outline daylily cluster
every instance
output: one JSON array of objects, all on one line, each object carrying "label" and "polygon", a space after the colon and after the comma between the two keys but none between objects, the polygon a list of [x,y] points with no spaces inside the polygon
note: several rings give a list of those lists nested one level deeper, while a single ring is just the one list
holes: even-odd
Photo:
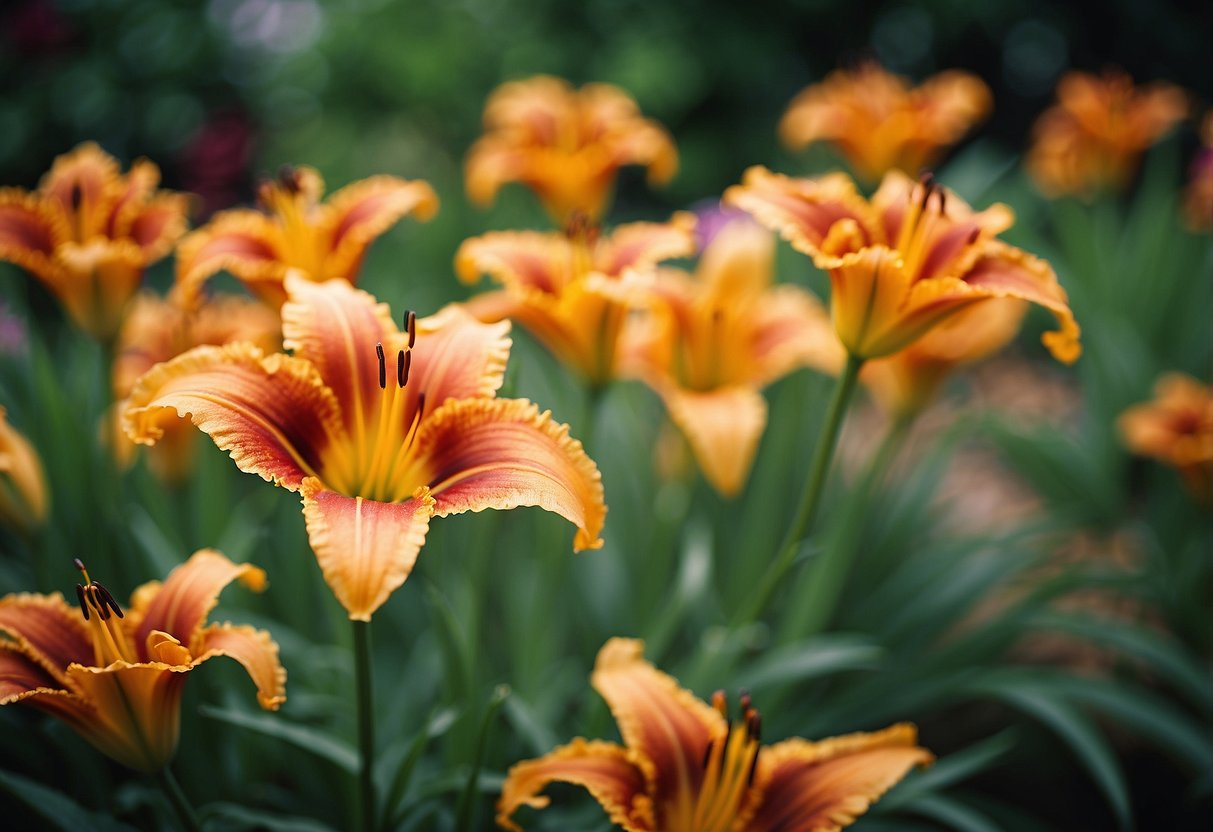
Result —
[{"label": "daylily cluster", "polygon": [[1177,469],[1194,496],[1203,502],[1213,504],[1213,388],[1185,374],[1169,373],[1160,378],[1156,384],[1154,400],[1131,407],[1121,415],[1118,425],[1125,443],[1131,451],[1166,462]]}]

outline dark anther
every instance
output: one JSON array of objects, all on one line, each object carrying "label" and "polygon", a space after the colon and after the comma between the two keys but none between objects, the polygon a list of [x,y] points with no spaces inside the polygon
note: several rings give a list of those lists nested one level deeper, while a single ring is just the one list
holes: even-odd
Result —
[{"label": "dark anther", "polygon": [[[76,592],[79,604],[85,621],[89,621],[90,615],[86,599],[84,587],[77,583],[76,588]],[[76,562],[79,563],[78,559]]]},{"label": "dark anther", "polygon": [[750,738],[760,742],[761,736],[761,715],[756,711],[751,711],[747,717],[747,732]]},{"label": "dark anther", "polygon": [[106,605],[120,618],[125,618],[121,608],[110,592],[102,585],[94,580],[92,585],[103,602],[100,606],[103,610]]},{"label": "dark anther", "polygon": [[297,193],[301,188],[299,175],[297,170],[292,166],[288,164],[284,164],[279,168],[277,177],[282,187],[292,193]]},{"label": "dark anther", "polygon": [[413,310],[409,310],[405,316],[405,328],[408,334],[408,348],[411,349],[415,345],[416,337],[416,315]]},{"label": "dark anther", "polygon": [[402,350],[398,351],[397,371],[398,388],[404,388],[408,381],[411,364],[412,353],[409,351]]},{"label": "dark anther", "polygon": [[86,574],[86,569],[82,561],[78,558],[74,558],[73,561],[74,566],[82,573]]},{"label": "dark anther", "polygon": [[77,182],[72,185],[70,196],[70,201],[73,212],[78,211],[83,201],[83,194],[80,184]]},{"label": "dark anther", "polygon": [[386,389],[386,369],[384,349],[382,343],[376,343],[376,351],[378,359],[379,372],[378,381],[381,389]]}]

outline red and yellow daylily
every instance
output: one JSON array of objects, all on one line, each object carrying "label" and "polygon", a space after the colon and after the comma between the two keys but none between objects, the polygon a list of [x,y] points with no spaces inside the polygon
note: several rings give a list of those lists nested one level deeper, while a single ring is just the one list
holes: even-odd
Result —
[{"label": "red and yellow daylily", "polygon": [[1213,388],[1181,373],[1167,373],[1155,385],[1155,400],[1132,406],[1119,417],[1118,426],[1127,447],[1135,453],[1155,458],[1174,466],[1181,474],[1192,493],[1205,502],[1213,504]]},{"label": "red and yellow daylily", "polygon": [[1017,298],[1045,307],[1057,318],[1059,330],[1045,333],[1042,340],[1057,359],[1069,364],[1080,356],[1079,331],[1065,293],[1048,263],[995,238],[1014,223],[1012,211],[1001,203],[976,213],[959,197],[926,177],[917,183],[899,172],[889,172],[870,201],[860,196],[848,176],[834,173],[817,179],[789,178],[756,166],[747,171],[742,185],[732,187],[725,193],[725,202],[741,208],[775,230],[829,274],[832,288],[831,315],[837,334],[849,353],[860,361],[898,353],[957,313],[993,298]]},{"label": "red and yellow daylily", "polygon": [[63,720],[98,750],[129,767],[155,773],[171,760],[178,742],[182,688],[189,672],[214,656],[230,656],[243,666],[256,686],[260,706],[275,711],[285,699],[285,671],[279,663],[277,646],[267,632],[247,626],[205,623],[222,589],[235,579],[258,592],[265,586],[265,572],[249,564],[236,564],[215,550],[199,550],[163,582],[153,581],[136,588],[125,614],[107,590],[84,573],[85,585],[77,587],[79,610],[68,604],[61,595],[17,594],[0,598],[0,705],[23,702]]},{"label": "red and yellow daylily", "polygon": [[678,155],[669,134],[657,122],[642,117],[634,100],[624,91],[608,84],[588,84],[576,91],[565,81],[548,75],[502,84],[487,100],[483,118],[485,133],[470,150],[464,167],[467,195],[478,204],[490,205],[500,187],[509,182],[519,182],[534,190],[554,220],[564,227],[576,218],[597,222],[603,215],[616,172],[624,165],[645,165],[650,183],[661,184],[671,179],[677,169]]},{"label": "red and yellow daylily", "polygon": [[[153,292],[142,292],[134,301],[119,333],[112,376],[114,398],[113,445],[116,456],[123,465],[133,463],[135,447],[121,430],[120,416],[138,379],[157,364],[168,361],[198,345],[220,345],[242,341],[250,342],[266,352],[276,351],[281,346],[281,325],[279,315],[262,303],[236,296],[197,294],[189,301],[182,300],[178,291],[165,298]],[[192,469],[197,432],[189,421],[178,417],[169,410],[160,415],[161,440],[150,451],[149,462],[154,473],[164,481],[181,482]]]},{"label": "red and yellow daylily", "polygon": [[892,169],[915,175],[936,161],[942,150],[955,143],[989,113],[993,99],[987,86],[976,75],[956,69],[940,73],[914,88],[906,78],[889,73],[874,62],[866,62],[851,70],[838,70],[796,95],[781,120],[778,132],[783,143],[794,150],[819,141],[828,141],[840,151],[859,177],[874,183]]},{"label": "red and yellow daylily", "polygon": [[1136,168],[1140,155],[1186,116],[1189,108],[1187,96],[1180,88],[1162,81],[1137,87],[1128,75],[1119,71],[1108,71],[1101,75],[1068,71],[1057,86],[1057,103],[1040,116],[1033,129],[1034,140],[1026,159],[1027,169],[1042,192],[1049,196],[1069,194],[1088,195],[1097,189],[1122,187]]},{"label": "red and yellow daylily", "polygon": [[282,284],[287,271],[293,271],[318,282],[338,277],[355,284],[368,246],[400,219],[411,214],[425,222],[437,212],[438,198],[427,182],[381,175],[355,182],[335,192],[323,204],[324,181],[313,167],[284,167],[275,179],[262,182],[257,194],[261,210],[235,209],[216,214],[208,224],[183,238],[177,254],[177,281],[183,300],[189,301],[209,277],[221,270],[229,271],[255,294],[277,309],[286,300]]},{"label": "red and yellow daylily", "polygon": [[289,299],[282,309],[284,344],[293,354],[267,354],[248,343],[198,347],[153,369],[135,385],[124,419],[129,437],[149,445],[161,438],[160,414],[167,409],[190,418],[245,471],[301,494],[309,539],[325,578],[352,619],[366,621],[411,572],[433,516],[537,504],[576,524],[575,550],[597,548],[605,512],[599,471],[567,429],[528,401],[496,399],[509,353],[508,323],[482,324],[455,304],[424,320],[408,314],[404,331],[398,331],[385,306],[340,279],[317,284],[293,273],[283,283]]},{"label": "red and yellow daylily", "polygon": [[8,423],[6,409],[0,405],[0,521],[20,529],[27,530],[40,526],[46,517],[48,500],[44,474],[39,455],[28,439]]},{"label": "red and yellow daylily", "polygon": [[186,227],[187,196],[156,189],[160,174],[156,165],[145,159],[135,161],[126,175],[121,174],[117,161],[91,141],[56,159],[34,193],[15,188],[0,188],[0,259],[18,264],[43,282],[56,295],[76,324],[99,340],[109,340],[116,333],[128,303],[140,285],[145,267],[167,255]]},{"label": "red and yellow daylily", "polygon": [[767,407],[759,389],[802,365],[819,363],[830,348],[841,355],[823,307],[812,295],[794,285],[771,286],[775,245],[774,234],[743,216],[721,227],[701,256],[695,276],[670,268],[660,270],[653,287],[654,301],[647,315],[625,330],[624,373],[642,379],[661,396],[672,419],[685,434],[706,478],[722,495],[733,496],[746,480],[767,419]]},{"label": "red and yellow daylily", "polygon": [[463,242],[454,262],[459,278],[471,284],[487,273],[504,288],[475,297],[467,308],[483,321],[514,320],[522,325],[559,359],[597,386],[612,380],[618,371],[618,341],[629,311],[647,298],[652,281],[652,268],[658,261],[691,255],[695,252],[694,215],[678,212],[669,223],[633,223],[620,226],[609,234],[600,234],[595,226],[583,226],[568,234],[525,231],[492,232]]},{"label": "red and yellow daylily", "polygon": [[931,753],[916,745],[916,728],[904,723],[875,733],[846,735],[817,742],[793,739],[767,746],[760,745],[760,717],[743,693],[739,719],[730,719],[723,690],[707,705],[643,659],[643,642],[617,638],[609,640],[598,655],[591,683],[609,704],[625,744],[577,739],[540,758],[519,763],[509,771],[499,800],[497,822],[505,828],[521,832],[513,817],[520,807],[544,808],[550,799],[540,793],[552,781],[584,786],[602,806],[612,822],[628,832],[835,832],[850,823],[916,766],[931,762]]}]

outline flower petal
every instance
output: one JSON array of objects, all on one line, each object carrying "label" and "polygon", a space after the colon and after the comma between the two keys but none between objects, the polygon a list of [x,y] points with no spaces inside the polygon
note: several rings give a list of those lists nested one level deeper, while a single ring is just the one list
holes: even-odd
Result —
[{"label": "flower petal", "polygon": [[[725,192],[722,202],[746,211],[762,224],[778,232],[798,250],[814,258],[823,267],[828,267],[836,256],[861,247],[886,242],[876,214],[857,192],[850,178],[842,174],[831,174],[815,179],[799,179],[773,173],[760,165],[746,171],[741,185],[732,186]],[[830,234],[837,222],[850,220],[847,245],[841,247],[833,243],[839,238]]]},{"label": "flower petal", "polygon": [[510,328],[508,321],[481,323],[459,304],[451,304],[432,316],[416,321],[417,336],[407,388],[410,392],[410,414],[420,394],[425,394],[426,409],[436,408],[449,399],[492,398],[502,384],[512,342],[508,335]]},{"label": "flower petal", "polygon": [[435,500],[435,515],[443,516],[487,509],[508,509],[520,506],[537,506],[561,515],[578,527],[574,542],[574,550],[597,549],[603,544],[599,537],[606,513],[600,474],[595,464],[585,453],[580,442],[568,436],[568,426],[554,422],[549,412],[541,412],[527,400],[470,399],[450,402],[424,419],[416,443],[417,465],[429,473],[428,483]]},{"label": "flower petal", "polygon": [[7,634],[18,648],[59,681],[59,687],[66,682],[65,669],[73,662],[88,664],[93,661],[94,653],[91,640],[80,612],[68,605],[59,593],[44,595],[21,593],[0,598],[0,632]]},{"label": "flower petal", "polygon": [[208,614],[217,605],[220,592],[233,581],[237,580],[254,591],[262,591],[266,584],[265,571],[250,564],[235,564],[219,551],[204,549],[196,552],[184,563],[173,570],[149,601],[134,636],[134,642],[141,658],[148,659],[147,640],[152,631],[161,631],[175,637],[196,656],[202,652],[199,642],[200,632]]},{"label": "flower petal", "polygon": [[400,503],[385,503],[357,497],[348,497],[326,489],[318,479],[308,478],[302,483],[303,509],[310,543],[326,581],[352,620],[369,621],[373,614],[410,575],[428,530],[429,520],[434,513],[434,501],[427,489],[421,488],[412,498]]},{"label": "flower petal", "polygon": [[117,161],[93,142],[85,142],[71,151],[56,158],[51,169],[40,182],[39,191],[59,204],[65,217],[72,218],[76,227],[75,236],[76,242],[83,243],[99,235],[104,235],[114,206],[120,198],[124,188]]},{"label": "flower petal", "polygon": [[161,664],[130,664],[116,662],[105,669],[73,665],[67,670],[73,688],[95,710],[91,718],[72,726],[101,752],[130,767],[150,774],[161,770],[173,757],[179,734],[181,693],[189,666],[177,667]]},{"label": "flower petal", "polygon": [[150,199],[140,207],[131,219],[127,234],[144,252],[145,263],[152,263],[167,255],[172,250],[174,243],[186,232],[189,198],[186,194],[162,193]]},{"label": "flower petal", "polygon": [[751,377],[756,384],[765,385],[801,366],[808,366],[827,374],[839,374],[846,360],[846,352],[833,328],[828,313],[814,296],[795,285],[780,285],[769,291],[751,311],[752,329],[748,346]]},{"label": "flower petal", "polygon": [[731,386],[703,392],[669,387],[661,394],[672,419],[687,436],[699,465],[708,481],[725,497],[735,496],[745,483],[767,420],[767,402],[757,390],[746,386]]},{"label": "flower petal", "polygon": [[244,282],[252,284],[268,281],[281,282],[287,270],[280,231],[273,221],[260,212],[244,209],[238,209],[219,213],[206,225],[185,236],[177,247],[176,274],[177,286],[184,299],[191,300],[210,276],[222,270],[228,271]]},{"label": "flower petal", "polygon": [[44,281],[52,281],[56,269],[54,258],[56,246],[69,236],[63,217],[35,195],[13,188],[2,188],[0,192],[0,260],[11,262],[25,269]]},{"label": "flower petal", "polygon": [[1054,314],[1059,324],[1058,330],[1042,335],[1043,342],[1057,360],[1069,364],[1077,360],[1083,350],[1079,341],[1081,331],[1069,306],[1067,295],[1058,282],[1056,274],[1048,263],[1021,250],[998,241],[990,241],[986,245],[983,255],[963,278],[965,283],[995,297],[1019,298],[1044,307]]},{"label": "flower petal", "polygon": [[227,450],[240,469],[296,491],[305,476],[315,475],[317,462],[329,444],[346,442],[336,399],[309,362],[277,353],[267,357],[249,343],[238,343],[221,347],[201,346],[150,370],[135,386],[123,417],[123,428],[134,442],[153,445],[163,433],[158,414],[167,409],[188,417],[223,450]]},{"label": "flower petal", "polygon": [[568,239],[560,235],[529,231],[503,231],[489,233],[463,241],[455,257],[455,272],[464,283],[473,284],[485,273],[505,286],[513,288],[530,287],[549,294],[557,294],[574,276],[571,269],[572,253]]},{"label": "flower petal", "polygon": [[690,256],[695,253],[696,245],[694,233],[696,222],[695,215],[689,212],[678,212],[666,223],[637,222],[622,225],[599,241],[593,252],[593,270],[609,276],[619,276],[627,269],[650,266],[664,260]]},{"label": "flower petal", "polygon": [[322,210],[324,214],[323,227],[327,233],[328,253],[325,262],[325,277],[341,277],[354,282],[365,251],[371,242],[405,216],[413,213],[420,221],[429,221],[438,210],[438,198],[432,187],[424,181],[408,181],[391,176],[379,175],[350,184],[331,195]]},{"label": "flower petal", "polygon": [[651,798],[646,793],[646,783],[643,773],[632,761],[627,750],[615,744],[601,741],[588,741],[579,738],[537,759],[527,760],[513,766],[508,772],[497,807],[497,824],[507,829],[522,832],[522,828],[512,821],[513,814],[523,805],[536,809],[545,808],[551,799],[539,794],[550,782],[562,782],[583,786],[601,805],[611,821],[628,832],[652,832],[656,829]]},{"label": "flower petal", "polygon": [[746,832],[775,832],[779,830],[811,830],[815,832],[834,832],[850,824],[878,798],[899,781],[915,766],[930,763],[934,756],[916,745],[916,731],[912,725],[900,724],[876,733],[847,735],[815,743],[794,739],[773,745],[760,753],[754,787],[761,796],[757,812],[745,828]]},{"label": "flower petal", "polygon": [[709,741],[724,735],[726,728],[723,716],[679,686],[674,679],[656,669],[643,659],[643,641],[613,637],[599,652],[591,679],[594,687],[608,703],[626,745],[635,755],[634,762],[640,767],[659,802],[655,812],[658,819],[674,814],[669,807],[673,804],[679,816],[690,816],[690,808],[703,779],[703,760]]},{"label": "flower petal", "polygon": [[82,245],[71,242],[63,244],[57,251],[59,266],[49,284],[76,323],[98,339],[107,340],[116,335],[129,304],[141,283],[146,262],[143,250],[129,240],[113,240],[97,237]]},{"label": "flower petal", "polygon": [[248,626],[238,626],[228,623],[210,625],[196,635],[197,664],[213,655],[224,655],[235,659],[246,669],[257,688],[257,698],[261,707],[268,710],[277,710],[286,699],[285,693],[286,673],[280,662],[278,645],[273,641],[268,632]]},{"label": "flower petal", "polygon": [[57,690],[67,686],[66,677],[61,670],[53,676],[41,661],[34,659],[29,649],[0,638],[0,705],[10,704],[27,698],[36,692]]}]

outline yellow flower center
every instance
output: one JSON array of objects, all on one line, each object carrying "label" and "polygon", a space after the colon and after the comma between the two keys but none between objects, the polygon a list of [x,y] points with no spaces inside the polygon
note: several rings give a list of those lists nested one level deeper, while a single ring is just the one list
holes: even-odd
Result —
[{"label": "yellow flower center", "polygon": [[[906,272],[912,275],[917,274],[923,262],[932,231],[946,216],[946,191],[935,182],[931,173],[923,174],[921,182],[922,194],[919,200],[915,201],[912,194],[910,204],[900,229],[896,247],[901,254]],[[931,202],[932,195],[936,197],[936,207],[932,209]]]},{"label": "yellow flower center", "polygon": [[85,585],[77,585],[77,597],[93,643],[95,666],[105,667],[117,661],[132,662],[136,660],[129,641],[118,622],[124,615],[118,603],[104,586],[91,579],[82,562],[77,558],[74,563],[84,576]]},{"label": "yellow flower center", "polygon": [[[761,717],[752,706],[749,695],[743,692],[740,698],[741,716],[735,723],[731,721],[724,737],[712,741],[704,753],[704,778],[695,802],[689,824],[684,828],[698,832],[724,832],[732,828],[752,783],[760,749]],[[713,696],[713,705],[727,720],[728,714],[727,697],[723,691],[717,691]]]},{"label": "yellow flower center", "polygon": [[280,171],[276,180],[264,183],[260,190],[259,199],[266,210],[276,217],[280,225],[284,242],[283,252],[288,264],[304,271],[315,279],[329,277],[323,273],[324,265],[319,239],[312,221],[316,206],[302,185],[299,171],[285,165]]}]

